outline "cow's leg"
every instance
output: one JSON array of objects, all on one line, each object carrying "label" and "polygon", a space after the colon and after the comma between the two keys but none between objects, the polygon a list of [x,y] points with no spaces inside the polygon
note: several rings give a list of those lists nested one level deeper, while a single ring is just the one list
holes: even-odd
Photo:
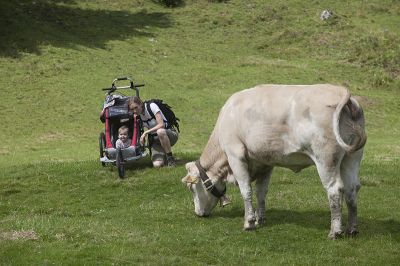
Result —
[{"label": "cow's leg", "polygon": [[237,182],[242,196],[244,201],[245,212],[244,217],[244,230],[251,230],[255,229],[255,222],[256,220],[252,203],[252,194],[251,179],[249,174],[248,165],[244,152],[245,150],[243,146],[235,145],[231,145],[226,153],[227,155],[229,164],[231,168],[233,174]]},{"label": "cow's leg", "polygon": [[357,193],[361,186],[358,175],[363,152],[363,150],[360,150],[352,154],[346,155],[345,156],[342,161],[341,168],[341,175],[343,179],[344,185],[344,193],[346,202],[348,209],[348,222],[346,230],[346,234],[350,236],[354,236],[358,233],[357,226]]},{"label": "cow's leg", "polygon": [[266,208],[265,204],[266,200],[266,195],[268,191],[268,186],[270,178],[273,169],[272,167],[267,169],[267,171],[263,173],[256,177],[256,195],[257,199],[256,218],[256,225],[261,225],[265,224],[265,218]]},{"label": "cow's leg", "polygon": [[327,192],[331,214],[331,228],[328,237],[332,239],[335,239],[343,235],[342,226],[342,222],[341,203],[343,192],[344,186],[340,174],[340,164],[333,164],[333,159],[328,161],[320,161],[316,162],[317,169],[322,183]]}]

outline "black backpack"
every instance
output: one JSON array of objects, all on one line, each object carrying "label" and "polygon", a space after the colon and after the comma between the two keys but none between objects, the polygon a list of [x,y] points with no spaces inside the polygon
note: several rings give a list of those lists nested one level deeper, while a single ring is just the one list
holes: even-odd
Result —
[{"label": "black backpack", "polygon": [[145,101],[146,107],[149,113],[154,120],[155,116],[152,111],[149,104],[153,103],[157,104],[163,114],[167,120],[168,127],[170,127],[174,128],[179,132],[180,132],[179,128],[179,124],[178,121],[181,121],[176,117],[174,112],[172,111],[172,107],[171,107],[166,103],[159,99],[150,99],[152,100]]}]

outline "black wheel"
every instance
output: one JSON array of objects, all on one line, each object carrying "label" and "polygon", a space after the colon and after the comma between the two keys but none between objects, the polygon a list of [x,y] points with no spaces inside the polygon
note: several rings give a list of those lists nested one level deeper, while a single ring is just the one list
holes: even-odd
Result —
[{"label": "black wheel", "polygon": [[[100,158],[104,157],[104,151],[106,146],[106,142],[105,135],[103,132],[101,132],[99,138],[99,146]],[[105,162],[101,162],[101,163],[103,167],[105,166]]]},{"label": "black wheel", "polygon": [[124,178],[125,174],[125,165],[123,159],[122,152],[120,148],[118,148],[116,152],[116,164],[118,171],[119,176],[120,178]]}]

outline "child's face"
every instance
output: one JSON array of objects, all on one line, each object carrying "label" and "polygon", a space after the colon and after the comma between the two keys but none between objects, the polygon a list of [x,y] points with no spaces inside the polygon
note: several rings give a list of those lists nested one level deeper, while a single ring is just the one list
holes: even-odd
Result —
[{"label": "child's face", "polygon": [[122,142],[126,142],[128,139],[128,131],[126,130],[124,130],[119,133],[119,138]]}]

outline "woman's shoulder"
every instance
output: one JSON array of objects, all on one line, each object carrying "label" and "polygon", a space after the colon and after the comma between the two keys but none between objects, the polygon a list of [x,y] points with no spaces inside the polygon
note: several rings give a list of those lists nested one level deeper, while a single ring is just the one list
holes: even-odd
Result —
[{"label": "woman's shoulder", "polygon": [[149,106],[151,110],[153,113],[154,114],[160,111],[160,109],[156,103],[152,102],[151,102]]}]

